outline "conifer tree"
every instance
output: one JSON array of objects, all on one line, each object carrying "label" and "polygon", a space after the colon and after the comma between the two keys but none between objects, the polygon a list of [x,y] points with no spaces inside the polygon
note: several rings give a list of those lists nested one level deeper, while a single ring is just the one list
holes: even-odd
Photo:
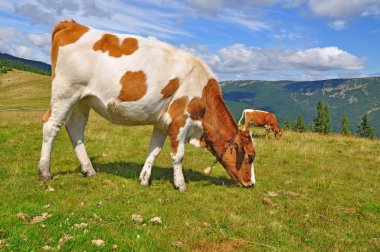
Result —
[{"label": "conifer tree", "polygon": [[323,100],[319,100],[317,104],[317,117],[313,119],[311,126],[313,132],[319,132],[317,133],[327,134],[331,133],[332,129],[331,125],[330,124],[331,117],[329,111],[328,106],[321,101]]},{"label": "conifer tree", "polygon": [[373,139],[375,135],[374,134],[374,130],[371,125],[368,114],[366,113],[363,117],[359,125],[358,124],[358,129],[357,134],[358,136],[368,138]]},{"label": "conifer tree", "polygon": [[286,118],[285,122],[284,120],[283,128],[284,130],[288,130],[292,128],[291,123],[289,119],[290,118]]},{"label": "conifer tree", "polygon": [[342,121],[342,132],[341,132],[343,135],[350,136],[352,135],[351,130],[350,132],[349,125],[350,125],[348,116],[345,114],[344,116],[343,114]]},{"label": "conifer tree", "polygon": [[297,132],[306,132],[307,130],[307,128],[302,117],[302,115],[300,112],[296,120],[293,125],[293,130]]}]

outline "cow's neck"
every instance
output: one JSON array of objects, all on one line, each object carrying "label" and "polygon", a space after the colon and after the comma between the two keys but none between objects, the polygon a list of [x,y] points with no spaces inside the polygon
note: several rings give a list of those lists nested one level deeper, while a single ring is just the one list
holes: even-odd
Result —
[{"label": "cow's neck", "polygon": [[238,131],[238,128],[236,124],[226,106],[223,100],[218,83],[214,80],[210,80],[205,88],[203,95],[206,103],[206,108],[205,113],[202,124],[204,131],[204,139],[207,145],[207,148],[215,155],[221,156],[227,146],[229,145],[236,135]]}]

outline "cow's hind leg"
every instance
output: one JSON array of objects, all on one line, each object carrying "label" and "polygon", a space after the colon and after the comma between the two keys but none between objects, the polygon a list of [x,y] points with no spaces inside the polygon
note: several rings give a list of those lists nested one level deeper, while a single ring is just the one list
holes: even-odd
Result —
[{"label": "cow's hind leg", "polygon": [[148,151],[148,155],[143,168],[140,174],[140,184],[144,186],[148,186],[149,184],[149,179],[151,175],[151,172],[154,160],[160,154],[161,150],[166,138],[167,133],[160,130],[156,127],[154,127]]},{"label": "cow's hind leg", "polygon": [[86,104],[79,102],[72,108],[68,116],[65,126],[68,133],[74,149],[76,153],[78,159],[81,165],[82,172],[85,176],[89,177],[97,175],[88,156],[86,150],[84,143],[84,133],[88,118],[90,109]]},{"label": "cow's hind leg", "polygon": [[68,98],[54,99],[49,110],[43,117],[44,122],[43,127],[43,139],[41,151],[41,155],[38,166],[38,171],[40,179],[46,179],[50,178],[50,160],[52,148],[54,141],[72,106],[76,101],[76,99],[73,95]]}]

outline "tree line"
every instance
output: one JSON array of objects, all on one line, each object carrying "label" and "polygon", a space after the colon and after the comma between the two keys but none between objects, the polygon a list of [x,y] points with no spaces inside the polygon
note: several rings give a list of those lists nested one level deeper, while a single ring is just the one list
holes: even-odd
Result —
[{"label": "tree line", "polygon": [[20,61],[12,60],[1,58],[0,61],[0,74],[4,74],[13,69],[16,69],[31,72],[44,75],[50,75],[50,72],[46,71],[34,66],[26,64]]},{"label": "tree line", "polygon": [[[332,132],[331,121],[331,117],[327,103],[325,105],[322,100],[319,100],[316,107],[317,111],[317,115],[313,119],[311,123],[307,126],[304,121],[301,112],[293,123],[287,118],[284,122],[283,127],[285,129],[290,129],[297,132],[305,132],[310,131],[322,134],[329,134]],[[373,139],[375,138],[375,133],[370,121],[369,115],[366,112],[363,116],[357,128],[356,136],[363,137]],[[354,134],[350,130],[350,122],[348,117],[345,113],[341,120],[341,134],[349,136]]]}]

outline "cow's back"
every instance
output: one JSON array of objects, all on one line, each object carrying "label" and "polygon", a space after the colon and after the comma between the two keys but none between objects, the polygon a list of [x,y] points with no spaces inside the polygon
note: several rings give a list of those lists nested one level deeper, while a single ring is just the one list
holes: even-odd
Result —
[{"label": "cow's back", "polygon": [[81,90],[83,99],[87,99],[88,103],[103,116],[114,122],[124,124],[152,124],[161,119],[169,106],[175,100],[185,96],[201,97],[203,88],[209,79],[214,77],[211,71],[196,57],[191,54],[159,41],[126,34],[112,34],[102,31],[88,28],[76,41],[59,47],[54,71],[55,75],[53,86],[68,85]]}]

